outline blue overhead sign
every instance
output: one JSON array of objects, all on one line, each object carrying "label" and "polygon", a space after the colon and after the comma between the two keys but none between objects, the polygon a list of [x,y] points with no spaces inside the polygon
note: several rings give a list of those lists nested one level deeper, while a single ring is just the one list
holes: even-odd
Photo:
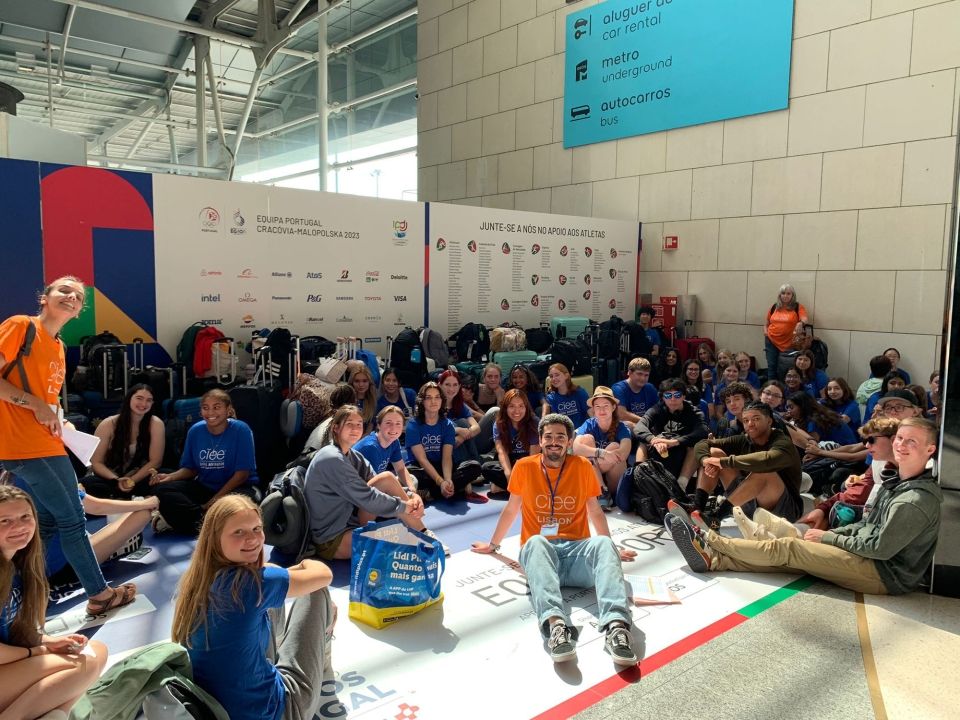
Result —
[{"label": "blue overhead sign", "polygon": [[571,147],[786,108],[788,103],[793,9],[793,0],[610,0],[567,16],[564,105],[564,147]]}]

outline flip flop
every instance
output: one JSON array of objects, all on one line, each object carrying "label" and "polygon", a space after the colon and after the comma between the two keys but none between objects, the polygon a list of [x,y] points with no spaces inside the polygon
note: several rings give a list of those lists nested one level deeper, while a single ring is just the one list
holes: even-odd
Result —
[{"label": "flip flop", "polygon": [[469,492],[464,495],[465,500],[469,503],[482,504],[486,503],[490,500],[484,496],[474,492]]},{"label": "flip flop", "polygon": [[112,594],[107,598],[103,600],[99,600],[89,599],[87,604],[86,611],[88,615],[100,615],[129,604],[135,600],[137,592],[136,584],[131,583],[126,583],[115,588],[111,588]]}]

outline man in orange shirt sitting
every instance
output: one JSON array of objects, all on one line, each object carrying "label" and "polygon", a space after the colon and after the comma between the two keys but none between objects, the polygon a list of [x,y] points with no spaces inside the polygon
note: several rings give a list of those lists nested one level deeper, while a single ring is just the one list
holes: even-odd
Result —
[{"label": "man in orange shirt sitting", "polygon": [[[638,662],[630,633],[631,619],[620,561],[635,559],[636,551],[617,548],[610,536],[606,518],[596,498],[602,493],[597,477],[588,458],[566,454],[574,431],[572,421],[563,414],[546,414],[538,425],[541,453],[518,460],[511,474],[508,489],[511,497],[502,512],[490,543],[474,543],[473,550],[479,553],[496,553],[518,514],[522,513],[520,562],[526,575],[531,595],[531,601],[553,662],[575,660],[577,632],[563,606],[561,586],[594,587],[598,601],[599,626],[605,631],[605,650],[619,666],[632,666]],[[591,537],[589,524],[593,525],[597,535]]]}]

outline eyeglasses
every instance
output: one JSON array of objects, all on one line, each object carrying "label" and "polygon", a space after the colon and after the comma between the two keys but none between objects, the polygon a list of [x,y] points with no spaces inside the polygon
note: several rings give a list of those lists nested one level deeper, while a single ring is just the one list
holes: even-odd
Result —
[{"label": "eyeglasses", "polygon": [[664,392],[662,395],[664,399],[679,399],[683,397],[683,393],[680,391],[673,391],[669,392]]},{"label": "eyeglasses", "polygon": [[883,406],[883,412],[900,412],[904,411],[913,407],[912,405],[902,404],[892,404],[888,403]]},{"label": "eyeglasses", "polygon": [[761,396],[768,397],[776,399],[782,399],[783,395],[779,393],[775,393],[768,390],[764,390],[761,392]]}]

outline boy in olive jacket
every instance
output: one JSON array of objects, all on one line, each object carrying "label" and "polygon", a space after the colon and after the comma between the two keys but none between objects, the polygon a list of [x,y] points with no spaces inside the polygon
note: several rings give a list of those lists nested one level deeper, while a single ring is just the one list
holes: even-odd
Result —
[{"label": "boy in olive jacket", "polygon": [[864,520],[835,530],[808,529],[804,537],[757,541],[724,537],[715,532],[694,526],[679,514],[668,514],[666,524],[691,569],[698,572],[729,570],[751,572],[800,571],[822,578],[854,591],[876,594],[902,594],[917,589],[932,559],[939,530],[941,491],[927,464],[936,449],[937,431],[932,422],[920,418],[910,418],[901,422],[893,443],[893,450],[898,469],[897,474],[884,480],[871,512]]}]

